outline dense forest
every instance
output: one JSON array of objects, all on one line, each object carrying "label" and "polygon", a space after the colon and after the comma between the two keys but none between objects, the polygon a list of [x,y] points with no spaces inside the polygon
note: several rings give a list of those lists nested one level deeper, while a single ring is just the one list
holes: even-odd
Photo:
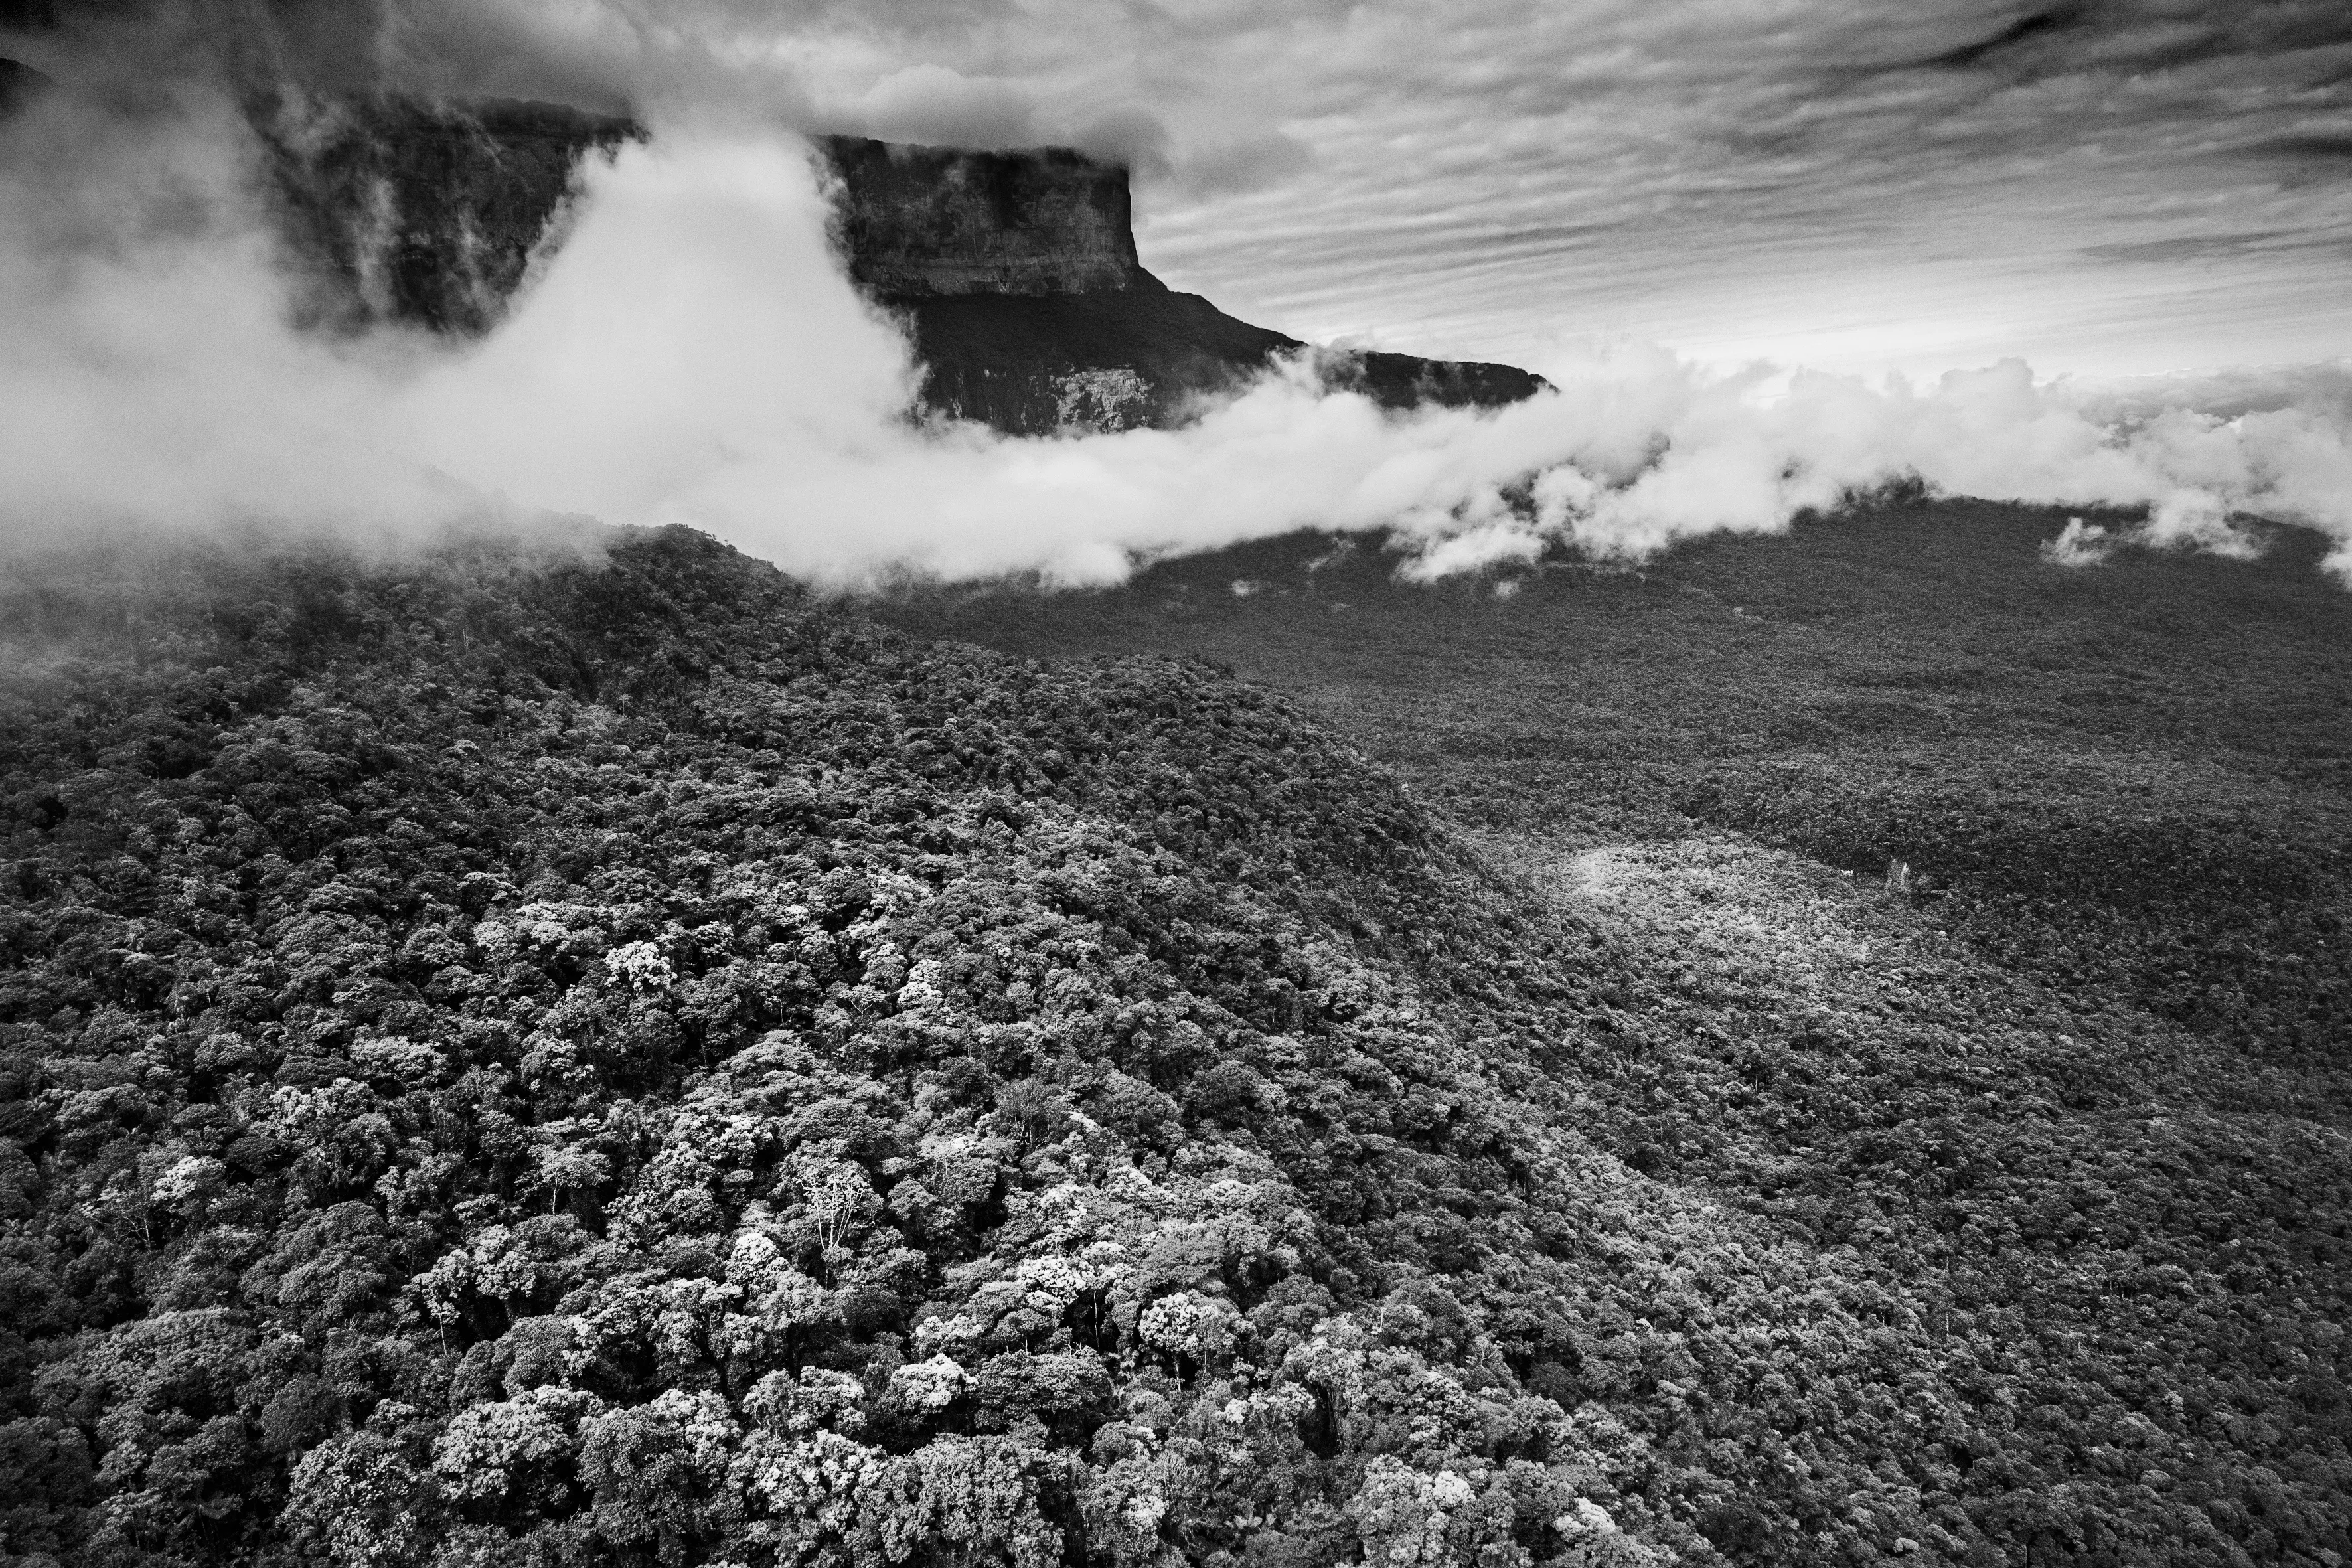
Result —
[{"label": "dense forest", "polygon": [[1433,584],[1412,579],[1409,541],[1303,534],[1157,563],[1118,589],[1042,595],[1022,584],[913,585],[876,605],[893,625],[1034,657],[1183,650],[1211,656],[1280,689],[1374,754],[1455,820],[1537,846],[1580,847],[1725,833],[1875,879],[1900,861],[1911,900],[2000,965],[2064,992],[2074,1006],[2139,1011],[2305,1073],[2315,1092],[2345,1096],[2343,1042],[2352,1037],[2352,595],[2319,566],[2326,537],[2241,520],[2265,548],[2250,559],[2135,547],[2085,571],[2048,558],[2067,510],[1927,496],[1902,487],[1799,520],[1789,535],[1697,539],[1639,563],[1587,560],[1565,550]]},{"label": "dense forest", "polygon": [[1661,947],[1557,901],[1289,700],[1206,663],[1140,654],[1034,659],[891,631],[690,531],[460,542],[393,561],[263,543],[92,544],[9,563],[0,621],[0,1558],[26,1564],[898,1565],[1856,1563],[2342,1564],[2352,1479],[2346,1336],[2352,1146],[2333,1080],[2157,1012],[2091,1007],[1948,946],[1900,890],[1831,889],[1907,924],[1899,985],[1866,1009],[1720,958]]}]

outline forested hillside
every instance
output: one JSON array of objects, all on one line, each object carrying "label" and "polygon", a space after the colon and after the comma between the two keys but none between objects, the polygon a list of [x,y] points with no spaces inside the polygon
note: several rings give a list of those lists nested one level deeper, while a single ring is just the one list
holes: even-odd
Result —
[{"label": "forested hillside", "polygon": [[[2344,1331],[2352,1141],[2309,1075],[2122,1004],[2089,1012],[1943,938],[1927,910],[1824,873],[1801,889],[1812,933],[1724,918],[1763,878],[1813,874],[1725,840],[1704,865],[1504,865],[1286,699],[1204,664],[1143,656],[1035,660],[887,631],[691,532],[457,544],[396,564],[260,545],[91,546],[8,565],[0,743],[0,1555],[37,1564],[1110,1564],[2340,1563],[2352,1474]],[[1856,1005],[1848,926],[1898,931],[1899,1005]],[[1678,946],[1679,898],[1717,946]]]}]

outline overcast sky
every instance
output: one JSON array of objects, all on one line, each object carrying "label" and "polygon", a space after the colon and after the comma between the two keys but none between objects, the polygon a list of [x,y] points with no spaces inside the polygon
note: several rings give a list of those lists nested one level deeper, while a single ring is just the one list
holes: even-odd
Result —
[{"label": "overcast sky", "polygon": [[375,5],[236,0],[291,14],[322,55],[362,53],[447,87],[623,101],[656,113],[726,100],[809,128],[1002,145],[1073,139],[1136,159],[1139,242],[1147,267],[1244,318],[1304,336],[1540,363],[1559,343],[1594,334],[1642,337],[1707,360],[1931,372],[2022,354],[2041,372],[2103,374],[2315,362],[2352,353],[2352,6],[2347,0],[2104,0],[2037,5],[1969,0],[377,0]]}]

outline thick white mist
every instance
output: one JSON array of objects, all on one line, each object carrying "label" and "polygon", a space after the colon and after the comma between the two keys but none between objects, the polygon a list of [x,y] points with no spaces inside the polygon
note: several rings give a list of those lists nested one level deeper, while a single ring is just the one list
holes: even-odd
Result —
[{"label": "thick white mist", "polygon": [[[3,201],[28,218],[0,238],[0,522],[17,536],[109,523],[255,522],[397,539],[485,513],[576,512],[616,523],[689,523],[817,580],[849,584],[901,568],[955,577],[1033,570],[1066,582],[1116,580],[1140,556],[1207,548],[1294,529],[1398,527],[1424,543],[1414,572],[1434,574],[1535,552],[1550,538],[1630,554],[1707,531],[1769,531],[1853,488],[1915,473],[1951,492],[2082,504],[2147,504],[2150,541],[2237,547],[2231,512],[2264,511],[2352,539],[2352,458],[2339,416],[2288,409],[2222,420],[2182,409],[2108,416],[2012,363],[1919,389],[1801,374],[1772,396],[1638,347],[1546,367],[1559,390],[1507,410],[1384,416],[1360,397],[1324,395],[1303,367],[1276,374],[1183,430],[1013,442],[967,427],[914,428],[902,416],[915,377],[901,337],[854,293],[826,247],[824,198],[802,144],[776,135],[670,133],[591,168],[575,223],[507,321],[485,342],[458,350],[396,335],[339,347],[293,331],[230,115],[198,104],[160,135],[83,114],[63,96],[7,127]],[[42,137],[88,149],[70,181],[37,174]]]}]

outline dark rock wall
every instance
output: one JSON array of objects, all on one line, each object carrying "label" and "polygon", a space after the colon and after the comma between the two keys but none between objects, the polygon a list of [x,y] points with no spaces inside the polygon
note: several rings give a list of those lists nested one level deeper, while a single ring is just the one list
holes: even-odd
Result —
[{"label": "dark rock wall", "polygon": [[1128,173],[1061,148],[1004,153],[890,144],[869,140],[833,136],[823,146],[841,181],[837,199],[843,248],[856,281],[877,294],[903,299],[984,295],[1041,296],[1122,289],[1131,285],[1140,271],[1131,230]]},{"label": "dark rock wall", "polygon": [[272,172],[296,256],[310,275],[310,314],[321,324],[351,329],[396,321],[463,335],[487,331],[522,282],[529,258],[575,189],[581,160],[641,134],[631,121],[550,103],[499,100],[446,107],[397,100],[334,105],[297,113],[283,106],[255,117],[273,154]]}]

